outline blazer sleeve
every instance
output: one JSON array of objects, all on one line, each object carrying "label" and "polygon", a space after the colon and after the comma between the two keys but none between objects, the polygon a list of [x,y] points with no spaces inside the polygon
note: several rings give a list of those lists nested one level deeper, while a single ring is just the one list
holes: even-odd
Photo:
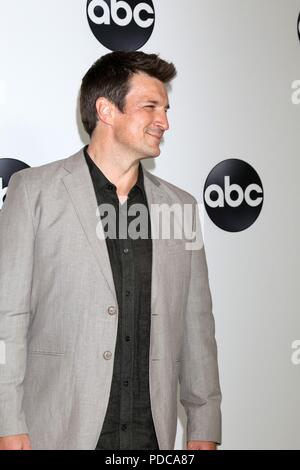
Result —
[{"label": "blazer sleeve", "polygon": [[21,174],[17,171],[10,179],[4,203],[0,215],[0,361],[0,436],[28,433],[28,431],[22,406],[23,396],[23,382],[26,368],[27,352],[27,333],[29,325],[34,243],[34,231],[32,214],[30,210],[28,194]]},{"label": "blazer sleeve", "polygon": [[212,309],[212,302],[209,284],[208,273],[205,251],[202,241],[198,208],[195,200],[194,211],[194,222],[200,247],[191,251],[191,266],[190,281],[184,321],[183,343],[181,357],[181,365],[179,378],[180,386],[180,400],[185,410],[187,417],[187,441],[193,440],[212,441],[221,444],[221,413],[220,408],[221,396],[217,358],[217,347],[215,337],[215,327]]}]

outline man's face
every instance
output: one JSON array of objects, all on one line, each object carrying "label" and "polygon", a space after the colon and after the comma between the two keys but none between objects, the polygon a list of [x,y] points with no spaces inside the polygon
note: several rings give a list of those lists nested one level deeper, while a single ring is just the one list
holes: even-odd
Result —
[{"label": "man's face", "polygon": [[132,154],[135,159],[140,159],[150,157],[157,157],[160,153],[160,144],[165,131],[169,128],[168,120],[166,114],[169,107],[168,97],[165,86],[162,82],[143,73],[139,73],[132,76],[130,83],[130,89],[126,97],[125,106],[123,113],[117,110],[115,115],[113,124],[114,138],[117,145],[128,154]]}]

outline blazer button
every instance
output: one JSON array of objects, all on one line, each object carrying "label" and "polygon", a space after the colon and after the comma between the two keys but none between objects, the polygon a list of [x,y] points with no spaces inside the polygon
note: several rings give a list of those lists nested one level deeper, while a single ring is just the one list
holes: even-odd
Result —
[{"label": "blazer button", "polygon": [[103,355],[103,356],[105,360],[110,360],[112,357],[112,353],[109,351],[105,351]]},{"label": "blazer button", "polygon": [[108,311],[109,315],[114,315],[118,312],[117,311],[116,307],[112,306],[110,306],[109,308],[108,306]]}]

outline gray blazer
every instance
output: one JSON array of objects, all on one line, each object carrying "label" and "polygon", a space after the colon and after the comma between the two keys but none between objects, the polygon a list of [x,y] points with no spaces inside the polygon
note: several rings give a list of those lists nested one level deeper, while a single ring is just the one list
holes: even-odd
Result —
[{"label": "gray blazer", "polygon": [[[11,178],[0,217],[0,338],[1,349],[0,368],[0,436],[29,433],[33,449],[94,449],[101,431],[109,399],[118,322],[118,306],[105,239],[99,239],[95,232],[100,219],[96,216],[97,200],[82,150],[71,157],[34,168],[29,168],[15,173]],[[160,449],[173,449],[176,435],[177,415],[177,384],[180,383],[180,398],[187,414],[187,439],[221,442],[220,392],[211,299],[204,247],[197,250],[186,250],[182,239],[155,239],[153,243],[153,251],[149,377],[152,413]],[[143,169],[145,188],[149,207],[153,204],[192,204],[195,209],[196,200],[189,194]],[[198,209],[193,215],[199,220]]]}]

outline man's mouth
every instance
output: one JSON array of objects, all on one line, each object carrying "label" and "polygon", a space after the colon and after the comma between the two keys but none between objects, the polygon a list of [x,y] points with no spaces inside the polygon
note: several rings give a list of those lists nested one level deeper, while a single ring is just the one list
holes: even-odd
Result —
[{"label": "man's mouth", "polygon": [[163,135],[162,133],[158,133],[157,135],[157,133],[153,133],[148,131],[147,134],[155,138],[160,141],[162,139]]}]

